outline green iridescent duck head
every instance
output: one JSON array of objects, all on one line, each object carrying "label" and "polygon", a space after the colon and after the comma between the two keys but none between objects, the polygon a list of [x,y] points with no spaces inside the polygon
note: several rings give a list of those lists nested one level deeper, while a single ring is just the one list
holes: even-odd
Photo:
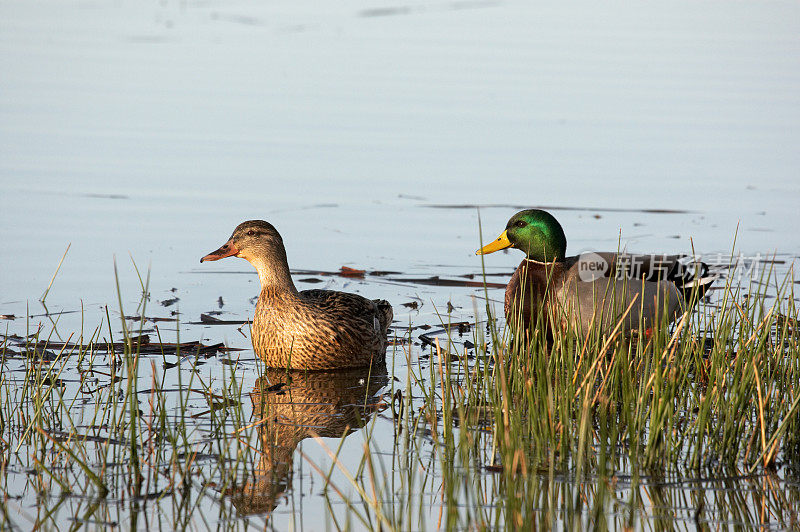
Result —
[{"label": "green iridescent duck head", "polygon": [[510,247],[522,250],[528,259],[544,263],[564,260],[567,242],[564,232],[560,224],[550,213],[537,209],[530,209],[518,212],[508,221],[505,231],[495,240],[478,250],[476,254],[484,255]]}]

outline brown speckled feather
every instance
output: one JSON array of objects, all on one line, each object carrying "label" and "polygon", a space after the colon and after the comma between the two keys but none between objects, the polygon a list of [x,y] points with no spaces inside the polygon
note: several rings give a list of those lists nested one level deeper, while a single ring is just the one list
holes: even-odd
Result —
[{"label": "brown speckled feather", "polygon": [[387,344],[386,335],[393,316],[391,304],[383,300],[371,300],[356,294],[324,290],[297,291],[291,279],[282,238],[271,224],[260,220],[243,222],[235,230],[226,244],[202,258],[200,262],[234,256],[248,260],[257,269],[262,287],[254,315],[251,336],[255,353],[270,367],[309,370],[326,370],[363,367],[375,362],[383,361]]},{"label": "brown speckled feather", "polygon": [[254,349],[260,358],[270,367],[290,367],[294,369],[323,370],[367,366],[373,361],[383,361],[386,345],[386,332],[392,318],[392,310],[388,302],[381,300],[370,300],[356,294],[324,290],[311,290],[300,292],[296,295],[284,293],[276,294],[268,290],[262,290],[258,301],[251,331]]}]

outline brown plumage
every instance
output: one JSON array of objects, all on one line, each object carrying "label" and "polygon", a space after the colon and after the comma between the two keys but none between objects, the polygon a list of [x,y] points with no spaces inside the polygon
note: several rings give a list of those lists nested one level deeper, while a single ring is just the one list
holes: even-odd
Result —
[{"label": "brown plumage", "polygon": [[370,300],[356,294],[325,290],[310,290],[298,292],[291,278],[282,238],[272,224],[259,220],[245,221],[237,227],[226,244],[202,258],[200,262],[234,256],[248,260],[257,270],[262,285],[253,319],[251,334],[254,351],[269,367],[311,370],[326,370],[367,366],[374,361],[384,360],[387,329],[393,318],[392,306],[386,300]]},{"label": "brown plumage", "polygon": [[[704,276],[707,268],[703,263],[686,263],[683,255],[636,255],[601,252],[578,256],[567,257],[562,261],[545,263],[524,259],[516,269],[506,288],[504,306],[506,316],[511,319],[521,316],[520,324],[527,328],[541,309],[546,310],[543,316],[552,328],[555,323],[585,332],[592,325],[607,329],[614,326],[631,303],[636,300],[626,318],[624,330],[633,330],[652,325],[663,310],[671,320],[681,311],[692,296],[699,299],[711,284],[712,277]],[[597,263],[608,265],[606,270],[587,275],[589,262]],[[619,263],[636,265],[635,270],[619,271]]]}]

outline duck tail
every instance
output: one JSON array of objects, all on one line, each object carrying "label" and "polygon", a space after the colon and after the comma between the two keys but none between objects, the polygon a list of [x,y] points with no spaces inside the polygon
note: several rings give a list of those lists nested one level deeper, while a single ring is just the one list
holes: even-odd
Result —
[{"label": "duck tail", "polygon": [[391,305],[388,301],[384,300],[373,300],[377,306],[377,315],[380,326],[381,331],[386,332],[393,319],[393,310]]},{"label": "duck tail", "polygon": [[667,276],[667,280],[673,282],[682,296],[687,302],[691,302],[693,297],[695,301],[700,300],[718,277],[718,275],[710,273],[708,265],[701,261],[685,256],[679,256],[674,262]]},{"label": "duck tail", "polygon": [[701,277],[695,278],[677,286],[682,296],[687,302],[698,301],[703,298],[708,290],[713,284],[719,276],[715,274],[708,274]]}]

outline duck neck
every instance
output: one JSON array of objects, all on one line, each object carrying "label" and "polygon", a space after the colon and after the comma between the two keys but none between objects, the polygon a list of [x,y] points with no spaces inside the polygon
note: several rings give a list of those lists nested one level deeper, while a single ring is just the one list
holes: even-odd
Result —
[{"label": "duck neck", "polygon": [[258,273],[260,281],[262,293],[285,294],[289,294],[296,295],[298,292],[291,278],[289,267],[286,260],[285,254],[281,257],[261,257],[250,260],[251,264],[255,267]]},{"label": "duck neck", "polygon": [[552,280],[560,276],[564,269],[565,265],[563,261],[556,260],[547,262],[540,261],[525,257],[518,268],[526,270],[536,277],[538,282],[544,287],[550,284]]}]

